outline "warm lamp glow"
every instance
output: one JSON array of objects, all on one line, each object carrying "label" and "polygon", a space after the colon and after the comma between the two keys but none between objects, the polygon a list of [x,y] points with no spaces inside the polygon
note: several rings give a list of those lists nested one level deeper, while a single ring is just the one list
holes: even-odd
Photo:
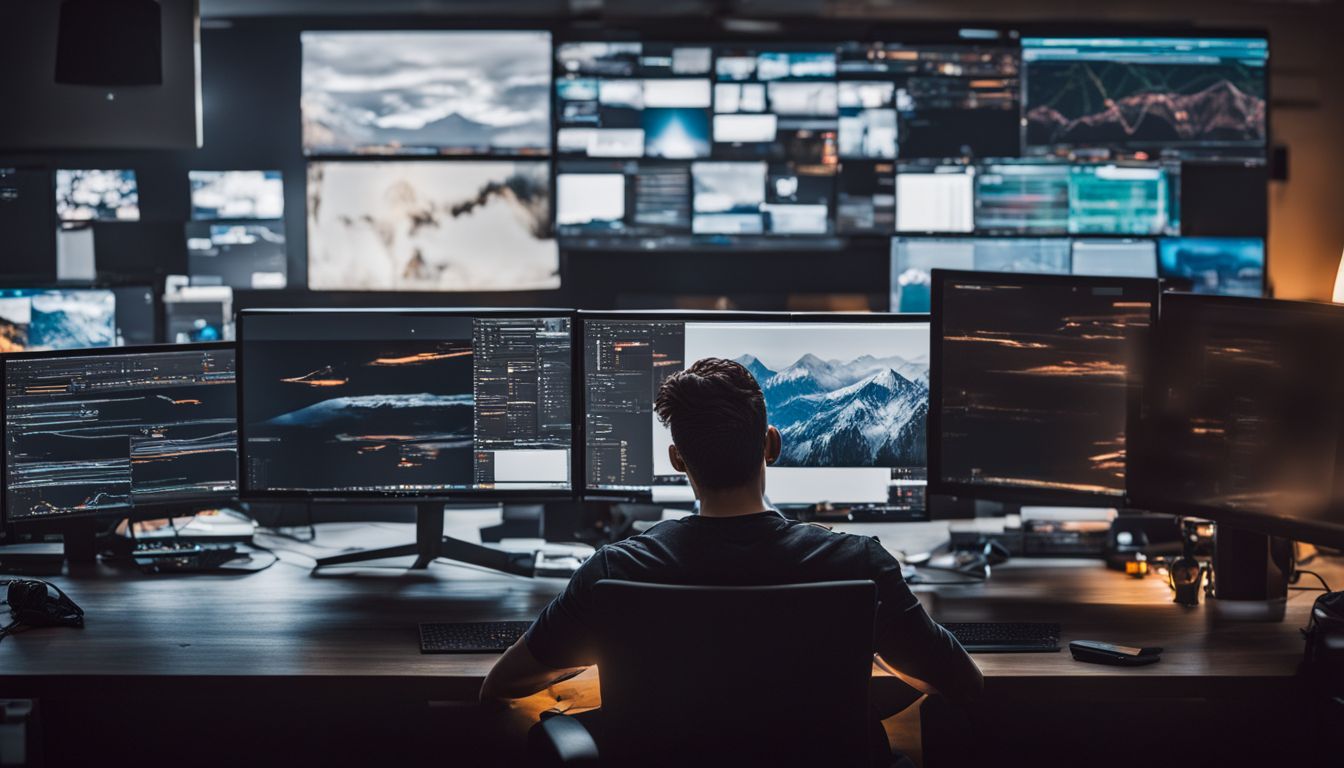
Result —
[{"label": "warm lamp glow", "polygon": [[1337,272],[1333,290],[1332,301],[1336,303],[1344,303],[1344,256],[1342,256],[1340,266]]}]

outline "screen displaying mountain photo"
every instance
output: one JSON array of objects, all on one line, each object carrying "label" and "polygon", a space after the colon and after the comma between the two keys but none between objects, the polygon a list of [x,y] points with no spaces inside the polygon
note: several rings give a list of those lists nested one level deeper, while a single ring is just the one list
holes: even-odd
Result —
[{"label": "screen displaying mountain photo", "polygon": [[549,167],[546,161],[377,161],[373,162],[312,162],[308,171],[308,288],[316,290],[376,291],[480,291],[556,289],[560,286],[558,246],[552,236]]},{"label": "screen displaying mountain photo", "polygon": [[537,31],[324,31],[302,33],[302,115],[304,151],[310,155],[390,154],[453,155],[543,155],[549,153],[551,56],[550,33]]},{"label": "screen displaying mountain photo", "polygon": [[727,323],[687,323],[685,329],[685,360],[689,363],[709,356],[740,361],[755,376],[765,396],[769,422],[781,431],[784,450],[775,467],[923,467],[926,460],[926,422],[928,406],[928,325],[924,323],[825,323],[782,324]]}]

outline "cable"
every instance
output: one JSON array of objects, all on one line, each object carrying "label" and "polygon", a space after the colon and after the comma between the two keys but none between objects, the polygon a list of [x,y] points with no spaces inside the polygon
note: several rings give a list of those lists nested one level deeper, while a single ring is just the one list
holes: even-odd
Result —
[{"label": "cable", "polygon": [[[1320,583],[1323,590],[1327,592],[1332,591],[1324,578],[1318,573],[1314,571],[1301,569],[1296,569],[1291,583],[1296,584],[1300,576],[1304,574],[1315,577]],[[1312,591],[1317,591],[1316,587],[1293,587],[1296,589]]]}]

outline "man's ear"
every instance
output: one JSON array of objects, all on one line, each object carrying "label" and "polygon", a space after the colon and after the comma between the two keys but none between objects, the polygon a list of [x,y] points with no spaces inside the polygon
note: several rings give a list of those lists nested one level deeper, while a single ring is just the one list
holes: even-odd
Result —
[{"label": "man's ear", "polygon": [[764,458],[767,465],[772,464],[779,458],[782,452],[782,436],[775,426],[769,426],[766,433]]},{"label": "man's ear", "polygon": [[687,473],[686,465],[679,452],[674,444],[668,446],[668,453],[671,464],[678,472]]}]

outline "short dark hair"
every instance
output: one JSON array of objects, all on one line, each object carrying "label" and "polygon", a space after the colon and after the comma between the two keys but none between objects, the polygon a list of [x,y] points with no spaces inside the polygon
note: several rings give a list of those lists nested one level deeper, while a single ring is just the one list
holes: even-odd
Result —
[{"label": "short dark hair", "polygon": [[705,358],[666,379],[657,393],[654,408],[662,424],[670,428],[673,441],[697,483],[704,488],[723,489],[744,486],[757,478],[763,461],[765,436],[768,428],[764,396],[754,376],[740,363],[718,358]]}]

